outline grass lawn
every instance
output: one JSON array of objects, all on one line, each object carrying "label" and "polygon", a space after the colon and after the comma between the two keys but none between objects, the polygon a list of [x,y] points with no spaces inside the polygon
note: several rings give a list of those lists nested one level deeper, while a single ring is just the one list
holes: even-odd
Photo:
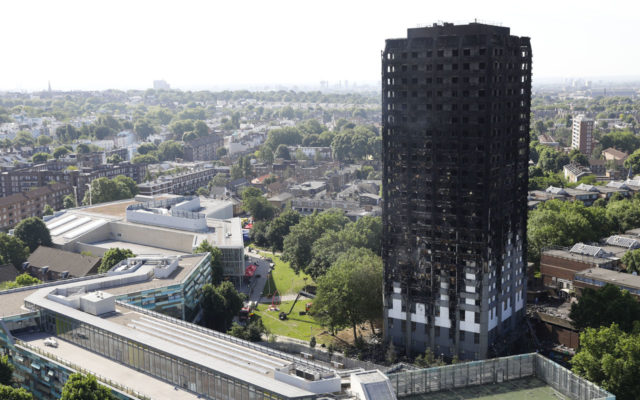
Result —
[{"label": "grass lawn", "polygon": [[305,282],[304,278],[308,278],[306,284],[314,284],[313,280],[307,275],[301,272],[300,274],[296,274],[287,262],[282,261],[279,257],[270,253],[260,252],[258,253],[262,256],[272,258],[275,265],[275,267],[263,289],[262,296],[271,298],[274,292],[277,290],[281,296],[289,294],[297,294],[305,286]]},{"label": "grass lawn", "polygon": [[280,336],[286,336],[306,341],[310,340],[311,336],[315,336],[318,344],[331,342],[333,338],[329,334],[319,335],[326,330],[309,315],[299,315],[299,311],[304,311],[306,303],[313,301],[302,296],[296,304],[294,309],[285,321],[281,321],[278,316],[281,311],[288,312],[292,305],[293,301],[285,301],[280,306],[280,311],[268,311],[269,304],[260,304],[255,312],[261,317],[266,328],[273,334]]}]

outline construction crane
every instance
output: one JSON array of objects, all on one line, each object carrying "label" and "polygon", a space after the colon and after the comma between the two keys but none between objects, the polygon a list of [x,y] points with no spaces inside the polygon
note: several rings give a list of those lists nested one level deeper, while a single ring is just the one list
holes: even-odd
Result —
[{"label": "construction crane", "polygon": [[[305,291],[300,291],[297,296],[292,305],[289,311],[290,312],[284,313],[286,312],[280,312],[279,317],[280,320],[286,320],[293,310],[297,302],[301,296],[306,298],[313,299],[315,298],[315,295]],[[308,312],[311,306],[311,303],[307,303],[305,308],[305,312]]]}]

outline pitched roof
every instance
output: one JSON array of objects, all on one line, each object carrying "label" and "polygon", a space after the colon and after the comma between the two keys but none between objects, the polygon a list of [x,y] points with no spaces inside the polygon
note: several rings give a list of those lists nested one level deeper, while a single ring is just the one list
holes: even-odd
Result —
[{"label": "pitched roof", "polygon": [[613,157],[620,160],[624,159],[628,157],[628,153],[618,150],[614,148],[610,147],[602,151],[602,153],[607,153],[611,155]]},{"label": "pitched roof", "polygon": [[58,272],[68,272],[70,276],[77,277],[82,277],[94,272],[94,267],[96,268],[100,261],[100,257],[88,256],[44,246],[40,246],[29,256],[28,261],[31,266],[39,267],[48,266],[50,270]]},{"label": "pitched roof", "polygon": [[5,265],[0,265],[0,282],[13,281],[14,281],[19,274],[15,267],[11,264],[3,264]]}]

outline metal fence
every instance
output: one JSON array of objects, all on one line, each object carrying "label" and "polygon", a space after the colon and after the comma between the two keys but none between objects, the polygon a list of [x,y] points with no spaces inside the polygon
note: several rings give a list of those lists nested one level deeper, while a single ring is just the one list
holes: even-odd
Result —
[{"label": "metal fence", "polygon": [[564,395],[577,400],[615,400],[615,396],[602,389],[596,385],[576,375],[569,370],[550,360],[536,353],[527,354],[452,365],[397,373],[388,375],[398,397],[404,396],[427,393],[479,385],[500,383],[527,377],[536,377]]},{"label": "metal fence", "polygon": [[263,345],[272,348],[288,353],[296,354],[305,353],[311,354],[315,360],[327,363],[331,363],[334,362],[342,365],[342,369],[353,369],[362,368],[365,370],[374,370],[378,369],[384,372],[388,368],[384,366],[369,362],[346,357],[340,354],[311,348],[306,344],[299,343],[294,343],[289,341],[281,342],[275,341],[277,342],[264,342]]},{"label": "metal fence", "polygon": [[262,353],[284,360],[293,362],[301,366],[327,374],[332,374],[333,370],[316,363],[311,362],[299,357],[261,345],[219,332],[197,325],[143,308],[119,301],[115,301],[117,305],[162,320],[197,331],[203,334],[227,341],[244,347]]}]

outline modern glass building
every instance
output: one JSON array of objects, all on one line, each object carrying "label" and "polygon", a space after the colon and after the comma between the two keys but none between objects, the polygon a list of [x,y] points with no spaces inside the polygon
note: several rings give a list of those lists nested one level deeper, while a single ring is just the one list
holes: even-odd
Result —
[{"label": "modern glass building", "polygon": [[[121,398],[214,399],[313,399],[324,393],[340,392],[340,378],[333,370],[314,362],[247,342],[188,323],[181,318],[196,314],[200,286],[211,281],[210,258],[208,254],[177,257],[134,258],[123,262],[105,274],[92,277],[63,281],[0,293],[0,301],[5,307],[5,314],[0,320],[0,350],[17,366],[15,374],[21,386],[32,392],[39,399],[57,399],[68,375],[76,371],[94,374]],[[46,339],[53,337],[57,343],[56,347],[48,346]]]}]

